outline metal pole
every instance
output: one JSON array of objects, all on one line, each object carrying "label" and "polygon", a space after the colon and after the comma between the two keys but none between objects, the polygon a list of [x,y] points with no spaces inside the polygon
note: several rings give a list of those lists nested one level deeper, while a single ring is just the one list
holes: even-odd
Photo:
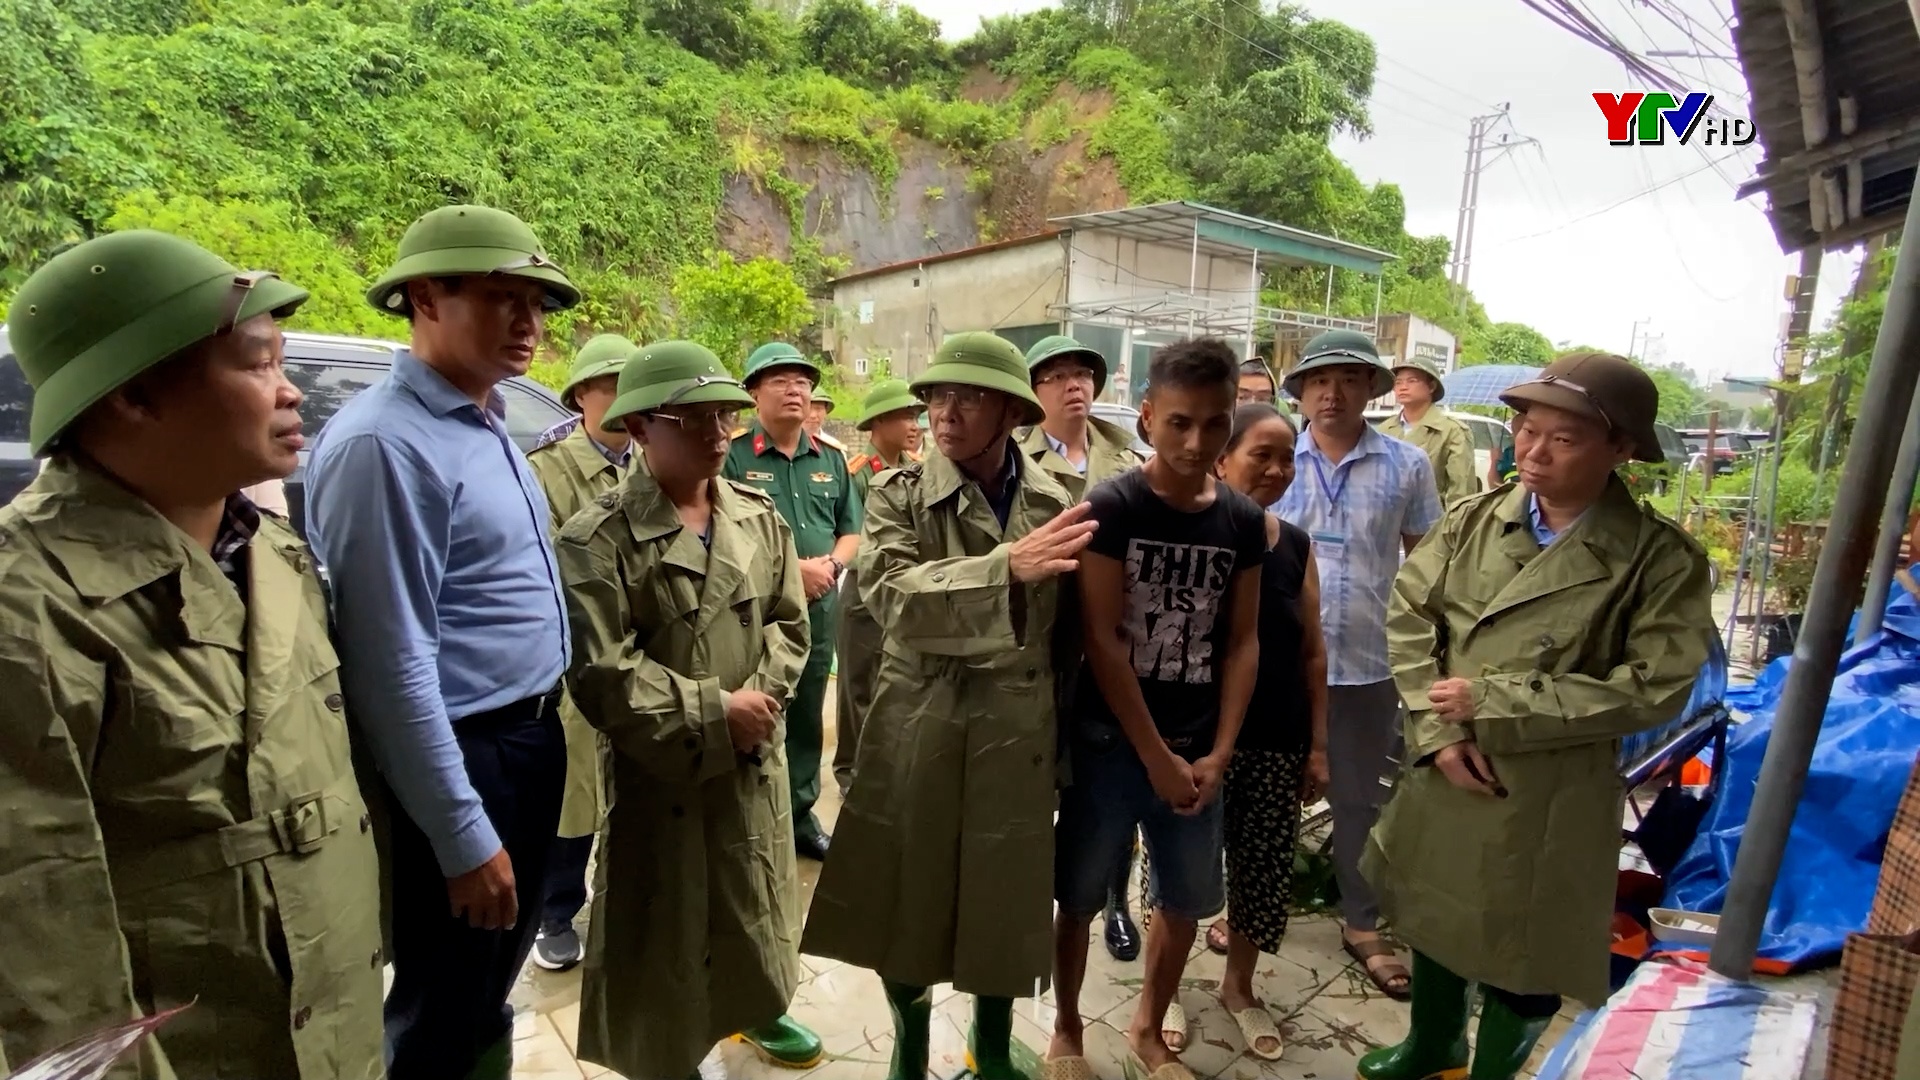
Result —
[{"label": "metal pole", "polygon": [[1250,303],[1247,324],[1247,359],[1257,359],[1256,338],[1256,329],[1260,303],[1259,251],[1256,247],[1253,252],[1250,286]]},{"label": "metal pole", "polygon": [[[1756,615],[1764,615],[1768,581],[1770,575],[1772,550],[1777,527],[1777,506],[1783,449],[1783,416],[1786,399],[1785,391],[1776,391],[1771,443],[1772,455],[1772,467],[1764,528],[1761,539],[1761,559],[1756,591]],[[1749,653],[1749,667],[1754,666],[1758,659],[1760,635],[1750,632]],[[1750,626],[1759,625],[1757,619]]]},{"label": "metal pole", "polygon": [[[1733,639],[1741,611],[1743,595],[1749,595],[1751,591],[1745,587],[1748,575],[1747,571],[1752,559],[1751,555],[1755,533],[1759,471],[1756,461],[1750,480],[1748,498],[1743,519],[1742,541],[1736,569],[1732,608],[1722,636],[1731,652]],[[1708,469],[1712,467],[1709,458]]]},{"label": "metal pole", "polygon": [[1323,308],[1323,314],[1330,315],[1331,307],[1331,302],[1335,280],[1335,269],[1329,266],[1325,302]]},{"label": "metal pole", "polygon": [[1376,277],[1376,295],[1373,313],[1374,332],[1377,336],[1378,331],[1384,279],[1384,271]]},{"label": "metal pole", "polygon": [[1874,524],[1894,469],[1902,424],[1911,406],[1920,365],[1906,363],[1920,348],[1920,201],[1910,198],[1902,239],[1864,391],[1858,428],[1839,483],[1832,524],[1818,558],[1803,629],[1797,641],[1735,863],[1710,966],[1725,977],[1748,980],[1836,672],[1856,592],[1867,565]]},{"label": "metal pole", "polygon": [[1854,640],[1855,645],[1862,644],[1880,630],[1901,544],[1904,538],[1915,484],[1920,478],[1920,394],[1916,394],[1910,410],[1892,478],[1887,488],[1879,535]]},{"label": "metal pole", "polygon": [[1456,285],[1460,283],[1462,275],[1462,257],[1466,240],[1466,222],[1472,191],[1472,180],[1476,170],[1476,157],[1481,134],[1481,118],[1473,118],[1470,122],[1470,130],[1467,148],[1466,163],[1453,247],[1451,254],[1450,278]]}]

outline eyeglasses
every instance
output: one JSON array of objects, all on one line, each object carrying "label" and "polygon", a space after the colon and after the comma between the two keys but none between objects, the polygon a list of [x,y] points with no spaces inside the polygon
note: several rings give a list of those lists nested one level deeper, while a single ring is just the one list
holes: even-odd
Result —
[{"label": "eyeglasses", "polygon": [[759,384],[770,390],[783,391],[798,389],[811,390],[814,384],[813,379],[804,375],[788,374],[786,375],[769,375],[761,379]]},{"label": "eyeglasses", "polygon": [[713,430],[729,433],[737,427],[742,409],[728,408],[705,413],[683,414],[656,411],[648,414],[656,418],[673,422],[686,431],[698,434]]},{"label": "eyeglasses", "polygon": [[1079,365],[1068,368],[1057,368],[1043,374],[1034,380],[1033,385],[1037,387],[1060,382],[1080,383],[1090,387],[1097,383],[1097,375],[1090,369]]},{"label": "eyeglasses", "polygon": [[973,412],[981,410],[987,402],[991,392],[981,387],[962,385],[947,385],[924,389],[919,392],[922,401],[931,408],[944,409],[956,407],[962,411]]}]

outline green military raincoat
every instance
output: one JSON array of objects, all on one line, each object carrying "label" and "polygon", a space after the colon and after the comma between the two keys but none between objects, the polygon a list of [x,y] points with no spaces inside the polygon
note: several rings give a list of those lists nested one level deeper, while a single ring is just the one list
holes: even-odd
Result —
[{"label": "green military raincoat", "polygon": [[[1624,796],[1615,765],[1620,738],[1672,719],[1684,708],[1714,633],[1708,565],[1704,552],[1673,523],[1638,505],[1617,477],[1596,504],[1543,551],[1531,532],[1528,493],[1514,484],[1456,503],[1409,557],[1396,580],[1388,618],[1390,660],[1408,710],[1404,774],[1369,843],[1361,868],[1381,892],[1382,908],[1405,943],[1467,979],[1521,994],[1563,994],[1597,1006],[1608,993],[1608,957]],[[1454,787],[1430,761],[1431,755],[1470,733],[1510,794],[1504,800]],[[1426,691],[1447,676],[1475,681],[1475,719],[1468,725],[1447,724],[1431,714]]]},{"label": "green military raincoat", "polygon": [[1448,415],[1438,406],[1433,406],[1414,424],[1406,424],[1403,413],[1397,412],[1382,424],[1380,429],[1383,433],[1412,444],[1427,454],[1431,464],[1442,505],[1479,492],[1482,486],[1475,460],[1471,434],[1461,422]]},{"label": "green military raincoat", "polygon": [[807,606],[790,533],[767,495],[717,478],[709,548],[687,529],[642,462],[634,463],[617,491],[605,495],[563,529],[556,551],[568,597],[575,658],[567,683],[583,715],[611,741],[611,801],[601,848],[585,962],[578,1049],[581,1057],[637,1079],[688,1076],[719,1040],[781,1017],[797,985],[800,918],[783,731],[753,758],[735,753],[726,719],[726,694],[747,687],[787,701],[810,651]]},{"label": "green military raincoat", "polygon": [[15,1064],[130,1017],[197,1001],[109,1075],[214,1080],[376,1078],[384,1075],[379,873],[368,814],[355,780],[325,603],[309,550],[283,521],[265,516],[247,549],[248,585],[245,601],[206,551],[122,487],[92,469],[58,456],[0,515],[0,694],[8,703],[0,730],[0,815],[0,904],[9,914],[0,946],[0,1045]]},{"label": "green military raincoat", "polygon": [[884,629],[878,680],[856,759],[856,782],[840,814],[833,849],[815,893],[803,942],[805,952],[873,969],[888,979],[918,987],[950,982],[959,990],[985,996],[1029,996],[1051,968],[1055,729],[1051,632],[1058,606],[1059,581],[1020,585],[1009,574],[1008,545],[1071,505],[1067,491],[1021,458],[1017,491],[1004,532],[980,489],[937,452],[922,462],[874,478],[857,561],[862,599]]},{"label": "green military raincoat", "polygon": [[1133,434],[1110,422],[1096,417],[1090,417],[1088,435],[1089,449],[1087,469],[1084,475],[1052,448],[1042,427],[1037,424],[1015,433],[1021,452],[1061,485],[1075,502],[1082,501],[1092,486],[1141,464],[1143,459],[1132,449]]},{"label": "green military raincoat", "polygon": [[[566,436],[527,455],[528,465],[544,489],[550,509],[552,534],[556,537],[569,519],[617,485],[622,469],[611,462],[590,438],[583,423]],[[607,805],[602,786],[604,738],[587,723],[569,696],[564,696],[559,709],[568,750],[568,767],[559,830],[561,837],[579,837],[595,834]]]}]

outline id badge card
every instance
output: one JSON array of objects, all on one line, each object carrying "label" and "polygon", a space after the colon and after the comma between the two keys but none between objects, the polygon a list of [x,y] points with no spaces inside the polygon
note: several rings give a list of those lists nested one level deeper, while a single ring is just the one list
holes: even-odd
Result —
[{"label": "id badge card", "polygon": [[1316,557],[1325,560],[1343,560],[1346,555],[1347,538],[1344,534],[1326,530],[1320,530],[1309,533]]}]

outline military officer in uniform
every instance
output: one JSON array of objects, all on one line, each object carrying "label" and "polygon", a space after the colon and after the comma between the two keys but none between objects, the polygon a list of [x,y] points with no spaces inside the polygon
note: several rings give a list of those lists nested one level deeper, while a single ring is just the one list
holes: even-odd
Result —
[{"label": "military officer in uniform", "polygon": [[833,448],[846,454],[846,447],[823,431],[823,427],[835,404],[831,396],[823,389],[816,386],[810,395],[807,419],[803,426],[808,435],[818,438]]},{"label": "military officer in uniform", "polygon": [[837,580],[858,548],[862,504],[848,474],[846,455],[804,430],[819,369],[790,344],[770,343],[755,350],[748,359],[743,382],[755,406],[756,419],[733,438],[724,469],[725,478],[756,487],[769,495],[793,534],[810,613],[812,651],[786,710],[786,746],[792,793],[794,841],[799,855],[820,861],[826,857],[830,838],[811,811],[820,794],[824,699],[832,667]]},{"label": "military officer in uniform", "polygon": [[[1105,389],[1110,373],[1104,355],[1072,338],[1055,335],[1036,342],[1025,355],[1032,385],[1047,414],[1041,423],[1015,433],[1024,454],[1066,489],[1075,502],[1084,499],[1090,487],[1139,465],[1142,458],[1132,449],[1134,433],[1091,414],[1090,406]],[[1142,938],[1128,907],[1128,888],[1134,860],[1131,854],[1116,867],[1110,886],[1103,933],[1105,947],[1116,960],[1131,961],[1138,957]],[[1069,607],[1077,602],[1077,591],[1069,587],[1065,599]],[[1070,610],[1066,617],[1070,626],[1077,626],[1079,616]]]},{"label": "military officer in uniform", "polygon": [[[554,536],[568,520],[603,493],[614,488],[631,455],[631,441],[625,430],[603,431],[602,420],[615,395],[618,376],[636,347],[627,337],[601,333],[578,350],[561,394],[562,403],[580,415],[565,437],[536,447],[526,459],[547,497]],[[575,966],[585,955],[572,921],[586,902],[586,874],[595,834],[605,810],[601,772],[602,740],[564,695],[559,708],[568,751],[567,779],[556,846],[550,863],[548,893],[533,953],[534,962],[546,970],[563,971]]]},{"label": "military officer in uniform", "polygon": [[[836,686],[836,744],[832,768],[843,799],[851,785],[860,729],[870,702],[879,659],[880,627],[859,599],[856,569],[851,566],[844,572],[840,586]],[[881,472],[918,461],[919,417],[926,409],[903,380],[891,379],[878,381],[865,398],[857,429],[868,434],[868,451],[850,460],[849,473],[863,500],[874,477]]]},{"label": "military officer in uniform", "polygon": [[308,293],[265,272],[243,273],[193,243],[161,232],[105,234],[58,254],[27,279],[12,301],[7,332],[33,393],[29,447],[49,464],[0,516],[0,791],[0,904],[9,913],[0,951],[0,1057],[17,1065],[106,1026],[190,1004],[110,1074],[116,1077],[271,1077],[369,1080],[382,1077],[380,878],[371,827],[354,773],[326,607],[312,554],[284,519],[258,511],[239,491],[292,473],[302,444],[299,391],[284,377],[278,319],[292,313]]},{"label": "military officer in uniform", "polygon": [[568,688],[586,719],[610,739],[613,796],[606,823],[585,966],[578,1047],[582,1058],[635,1078],[688,1077],[717,1040],[739,1033],[773,1064],[798,1069],[814,1066],[822,1056],[820,1039],[784,1015],[797,983],[800,912],[785,757],[779,731],[782,710],[808,661],[810,631],[799,560],[790,532],[768,494],[719,478],[740,409],[753,401],[708,349],[688,341],[646,346],[629,361],[601,427],[625,430],[644,448],[645,459],[563,529],[558,549],[575,646]]},{"label": "military officer in uniform", "polygon": [[862,734],[855,785],[839,817],[841,842],[821,875],[802,942],[805,952],[876,970],[883,980],[897,1036],[888,1080],[925,1080],[929,1059],[930,987],[944,982],[977,997],[968,1064],[979,1080],[1019,1080],[1011,1035],[1012,1004],[1050,974],[1056,750],[1052,643],[1062,575],[1072,571],[1094,528],[1062,487],[1020,454],[1011,432],[1043,417],[1018,348],[994,334],[973,331],[950,336],[912,387],[929,406],[938,453],[875,478],[858,571],[863,600],[885,630],[869,722]]},{"label": "military officer in uniform", "polygon": [[1521,1069],[1565,994],[1595,1006],[1605,999],[1622,799],[1614,758],[1620,738],[1671,719],[1685,704],[1714,634],[1708,561],[1699,546],[1671,522],[1636,502],[1614,470],[1631,460],[1658,461],[1663,457],[1654,429],[1659,394],[1650,378],[1624,357],[1578,352],[1501,395],[1520,414],[1515,427],[1520,482],[1456,502],[1406,561],[1393,586],[1387,628],[1393,677],[1408,707],[1403,776],[1372,836],[1361,864],[1398,936],[1414,951],[1410,1034],[1401,1043],[1369,1053],[1358,1063],[1361,1080],[1413,1080],[1468,1073],[1469,986],[1480,984],[1484,1003],[1470,1067],[1473,1080],[1510,1080]]},{"label": "military officer in uniform", "polygon": [[1394,396],[1401,410],[1381,425],[1381,432],[1418,446],[1430,459],[1441,503],[1445,505],[1480,490],[1474,459],[1472,437],[1463,424],[1436,407],[1446,394],[1439,370],[1430,360],[1416,357],[1397,361],[1392,365]]}]

